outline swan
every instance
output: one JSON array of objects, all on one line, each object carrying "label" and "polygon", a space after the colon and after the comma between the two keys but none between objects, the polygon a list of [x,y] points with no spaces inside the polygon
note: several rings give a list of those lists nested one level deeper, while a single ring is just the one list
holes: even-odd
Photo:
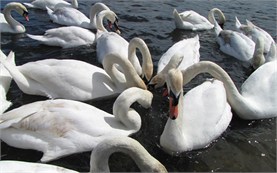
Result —
[{"label": "swan", "polygon": [[77,26],[88,29],[96,29],[96,15],[100,12],[104,10],[110,10],[105,4],[98,2],[91,6],[90,12],[90,16],[89,18],[84,14],[78,10],[73,8],[63,7],[55,8],[57,9],[53,10],[49,8],[47,8],[47,12],[51,20],[56,23],[63,25],[73,26]]},{"label": "swan", "polygon": [[[116,152],[121,152],[126,154],[130,156],[135,162],[138,166],[142,172],[153,172],[166,173],[167,171],[165,167],[156,159],[137,141],[129,137],[109,137],[109,138],[102,140],[93,150],[91,154],[90,161],[90,173],[97,172],[110,172],[108,164],[109,159],[110,155]],[[34,163],[19,161],[6,160],[2,160],[0,163],[1,170],[5,171],[7,173],[17,173],[23,170],[29,173],[33,173],[43,171],[54,173],[78,173],[75,171],[71,170],[61,167],[48,164],[40,163]]]},{"label": "swan", "polygon": [[[32,39],[37,40],[44,44],[52,46],[58,46],[64,48],[69,48],[76,47],[84,45],[89,45],[94,43],[95,41],[95,34],[89,30],[78,26],[65,26],[67,27],[62,27],[50,29],[46,31],[44,35],[34,35],[28,34],[26,35]],[[105,11],[101,11],[97,17],[100,18],[99,21],[103,22],[103,18],[106,18],[113,23],[116,22],[116,15],[113,11],[107,10],[103,10]],[[103,31],[107,31],[102,24],[98,28]]]},{"label": "swan", "polygon": [[78,1],[76,0],[72,0],[71,3],[71,4],[63,0],[35,0],[30,3],[25,3],[23,4],[30,8],[36,8],[44,10],[46,10],[46,6],[47,7],[51,9],[55,9],[57,7],[64,7],[62,6],[69,7],[78,8]]},{"label": "swan", "polygon": [[277,99],[276,95],[277,89],[277,79],[276,81],[277,70],[276,65],[277,61],[268,62],[264,64],[254,71],[242,85],[241,88],[241,92],[239,92],[234,83],[228,74],[219,66],[214,63],[207,61],[202,61],[187,68],[186,70],[182,71],[184,78],[184,85],[186,84],[197,75],[201,73],[208,73],[217,79],[222,81],[226,90],[227,97],[228,101],[232,108],[240,118],[248,120],[260,119],[276,117],[277,115]]},{"label": "swan", "polygon": [[[203,30],[208,30],[213,28],[214,26],[210,21],[203,16],[192,10],[188,10],[181,13],[177,13],[179,12],[175,9],[173,11],[173,15],[175,23],[176,28],[180,29],[196,31]],[[219,17],[219,23],[222,27],[226,20],[224,14],[219,10],[215,10],[215,13],[218,13]]]},{"label": "swan", "polygon": [[141,126],[141,120],[140,116],[135,110],[129,107],[136,101],[146,108],[150,108],[153,96],[151,92],[136,87],[132,87],[121,93],[114,103],[113,108],[113,114],[108,113],[90,105],[77,101],[61,99],[40,101],[34,102],[9,111],[0,116],[0,124],[1,134],[0,138],[6,143],[11,146],[24,149],[32,149],[44,152],[40,162],[46,162],[75,153],[78,153],[91,150],[100,142],[104,139],[111,136],[128,136],[138,131]]},{"label": "swan", "polygon": [[26,7],[20,3],[16,2],[9,2],[5,7],[3,11],[3,15],[1,12],[0,17],[0,32],[3,33],[24,33],[26,30],[24,26],[13,18],[10,13],[14,10],[19,14],[23,16],[28,22],[29,20],[28,15],[28,11]]},{"label": "swan", "polygon": [[[9,89],[11,82],[12,78],[8,71],[5,68],[1,63],[0,66],[0,106],[0,114],[1,114],[6,110],[12,105],[12,103],[6,99],[6,95]],[[0,56],[1,56],[6,59],[9,63],[15,64],[14,53],[12,52],[11,51],[7,57],[0,49]]]},{"label": "swan", "polygon": [[242,61],[246,61],[250,60],[253,56],[255,44],[252,40],[243,34],[235,31],[229,30],[223,30],[218,24],[216,20],[214,15],[214,11],[220,9],[214,8],[209,12],[209,13],[208,17],[209,21],[215,25],[214,27],[216,38],[216,40],[220,47],[220,50],[226,54],[231,56]]},{"label": "swan", "polygon": [[221,135],[227,128],[232,118],[231,108],[227,101],[225,89],[222,82],[217,80],[208,80],[202,84],[192,89],[183,96],[183,75],[180,69],[171,69],[166,77],[166,81],[168,93],[170,99],[169,106],[169,117],[160,138],[160,144],[167,153],[175,155],[181,152],[204,148],[206,147]]},{"label": "swan", "polygon": [[244,34],[254,41],[255,43],[259,37],[261,37],[265,40],[264,43],[264,53],[268,53],[270,50],[271,44],[274,43],[275,45],[275,42],[271,35],[264,30],[257,26],[252,23],[251,21],[247,20],[246,21],[247,24],[246,25],[242,25],[238,19],[239,18],[235,17],[236,23],[235,22],[236,29],[240,32]]},{"label": "swan", "polygon": [[[58,98],[83,101],[99,98],[110,97],[118,94],[130,87],[137,87],[147,89],[142,79],[138,76],[131,63],[123,58],[116,54],[108,54],[104,61],[104,69],[78,60],[69,60],[65,59],[61,60],[55,59],[47,59],[33,62],[29,62],[20,66],[16,66],[6,61],[0,56],[0,61],[9,72],[20,89],[27,94],[45,96],[53,99]],[[114,66],[114,64],[118,64],[122,67],[124,74],[118,71]]]},{"label": "swan", "polygon": [[177,68],[183,70],[190,66],[191,65],[197,63],[200,59],[200,55],[199,51],[200,47],[199,37],[197,34],[194,38],[184,39],[176,43],[172,46],[163,54],[158,63],[157,73],[151,80],[149,84],[151,85],[155,85],[156,88],[159,87],[163,86],[165,83],[165,76],[168,72],[169,69],[173,68]]},{"label": "swan", "polygon": [[[122,37],[116,33],[112,32],[103,32],[100,37],[96,39],[96,48],[97,58],[99,63],[103,64],[103,60],[105,56],[111,53],[118,53],[122,57],[126,59],[129,59],[132,64],[139,75],[146,78],[148,82],[152,76],[153,72],[153,64],[150,52],[146,43],[141,39],[137,37],[133,38],[129,43]],[[138,57],[136,55],[136,49],[137,47],[140,51],[142,55],[143,63],[141,67]]]}]

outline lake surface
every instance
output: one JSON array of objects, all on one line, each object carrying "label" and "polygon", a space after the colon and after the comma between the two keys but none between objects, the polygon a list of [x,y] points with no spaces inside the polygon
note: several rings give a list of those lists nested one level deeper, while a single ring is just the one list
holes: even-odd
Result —
[{"label": "lake surface", "polygon": [[[184,38],[190,38],[198,34],[200,38],[200,60],[209,60],[215,62],[225,69],[232,78],[238,89],[253,71],[248,62],[242,62],[219,51],[219,47],[215,40],[213,30],[198,32],[182,31],[175,28],[172,12],[175,7],[178,11],[193,10],[204,16],[208,16],[208,11],[215,7],[220,8],[224,13],[227,19],[225,28],[235,30],[235,15],[244,24],[246,18],[268,32],[276,41],[276,10],[276,0],[257,0],[253,1],[247,0],[232,0],[215,1],[211,0],[167,1],[152,0],[148,1],[134,0],[136,1],[119,0],[121,1],[101,1],[110,7],[119,16],[119,24],[124,38],[129,41],[134,37],[139,37],[145,40],[150,50],[156,70],[159,59],[166,50],[175,43]],[[233,111],[233,118],[227,130],[215,141],[205,149],[182,153],[177,156],[168,155],[159,147],[159,138],[167,121],[168,101],[162,97],[162,90],[153,91],[154,97],[151,109],[145,109],[137,104],[132,105],[142,115],[142,128],[138,133],[130,136],[138,141],[171,172],[191,172],[195,171],[204,172],[276,172],[276,118],[253,121],[246,121],[238,118]],[[16,54],[16,64],[20,65],[32,61],[51,58],[64,59],[76,59],[100,66],[97,62],[95,45],[69,49],[64,49],[42,45],[23,34],[13,35],[1,34],[1,49],[6,55],[12,49]],[[25,22],[21,16],[14,14],[15,18],[25,25],[28,34],[43,34],[45,30],[61,26],[51,22],[46,11],[29,9],[30,22]],[[1,160],[17,160],[38,162],[43,153],[31,150],[16,149],[1,142]],[[76,154],[53,161],[48,164],[58,165],[78,171],[84,172],[89,171],[90,152]],[[111,171],[121,172],[130,171],[134,172],[139,170],[133,161],[127,155],[116,153],[110,157],[110,167]],[[9,110],[38,100],[43,100],[47,98],[23,94],[13,81],[7,97],[14,103]],[[111,113],[115,98],[101,101],[86,102]],[[209,75],[199,75],[197,78],[184,87],[185,92],[202,83]],[[90,5],[98,1],[85,1],[79,1],[80,11],[89,14]],[[1,11],[6,4],[11,1],[1,0]]]}]

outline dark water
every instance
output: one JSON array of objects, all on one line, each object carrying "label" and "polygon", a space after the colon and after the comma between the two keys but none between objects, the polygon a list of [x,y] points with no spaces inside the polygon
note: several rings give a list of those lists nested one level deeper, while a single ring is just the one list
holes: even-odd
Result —
[{"label": "dark water", "polygon": [[[137,1],[119,0],[121,1],[102,1],[118,14],[120,21],[120,25],[123,37],[128,40],[134,37],[141,37],[148,44],[156,70],[157,63],[162,54],[172,45],[179,40],[199,35],[201,46],[200,50],[201,60],[210,60],[217,63],[229,73],[238,88],[246,80],[253,70],[247,62],[242,62],[221,53],[215,41],[213,31],[192,32],[176,30],[172,16],[172,10],[176,7],[178,11],[193,10],[207,17],[209,10],[214,7],[220,8],[226,16],[227,20],[225,28],[234,29],[236,15],[244,23],[245,19],[249,19],[255,24],[266,30],[276,41],[276,0],[243,1],[233,0],[215,1],[211,0],[181,1]],[[136,139],[171,172],[190,172],[194,171],[207,172],[213,171],[224,172],[276,172],[276,118],[253,121],[240,120],[233,112],[233,118],[227,130],[213,143],[207,148],[200,150],[182,153],[177,157],[170,156],[161,150],[159,146],[159,139],[167,119],[168,103],[161,95],[161,90],[153,91],[154,99],[151,108],[146,110],[136,104],[132,106],[142,115],[142,127],[140,131],[131,137]],[[22,34],[16,35],[1,35],[1,49],[6,54],[12,49],[16,54],[16,64],[20,65],[30,61],[51,58],[65,59],[64,58],[83,60],[92,64],[99,65],[96,61],[96,50],[95,45],[70,49],[63,49],[41,45]],[[29,9],[30,22],[25,22],[18,14],[13,15],[26,26],[27,33],[36,34],[43,34],[46,29],[54,28],[61,26],[51,22],[45,11]],[[13,148],[1,142],[1,160],[9,159],[27,161],[38,162],[42,155],[40,152]],[[89,170],[90,151],[65,157],[49,163],[84,172]],[[112,155],[110,162],[111,171],[140,171],[127,155],[117,153]],[[7,96],[13,103],[12,109],[28,103],[47,98],[23,94],[13,82]],[[92,101],[88,103],[111,113],[114,99],[99,101]],[[200,75],[188,85],[183,88],[187,91],[201,83],[208,75]],[[90,5],[97,1],[80,1],[80,10],[86,14],[89,13]],[[9,0],[1,0],[1,10]]]}]

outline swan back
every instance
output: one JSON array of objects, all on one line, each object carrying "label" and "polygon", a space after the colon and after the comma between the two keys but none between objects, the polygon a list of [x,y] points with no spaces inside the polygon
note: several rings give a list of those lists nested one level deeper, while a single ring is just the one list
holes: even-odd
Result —
[{"label": "swan back", "polygon": [[108,138],[104,140],[95,147],[91,154],[90,168],[90,172],[110,172],[108,164],[109,156],[115,152],[122,152],[130,156],[136,163],[142,172],[167,172],[166,168],[157,160],[147,152],[147,151],[140,143],[133,139],[128,137],[114,137],[112,138]]}]

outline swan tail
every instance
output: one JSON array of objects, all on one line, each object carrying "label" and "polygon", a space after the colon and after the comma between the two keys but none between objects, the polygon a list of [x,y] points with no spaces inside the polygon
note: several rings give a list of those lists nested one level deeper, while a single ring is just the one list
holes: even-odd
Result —
[{"label": "swan tail", "polygon": [[52,16],[53,10],[52,10],[48,7],[46,5],[46,9],[49,16]]},{"label": "swan tail", "polygon": [[41,42],[45,42],[46,40],[44,36],[40,35],[36,35],[26,34],[28,37],[34,40],[41,41]]},{"label": "swan tail", "polygon": [[15,53],[12,51],[11,50],[6,59],[6,61],[7,61],[12,64],[15,65]]},{"label": "swan tail", "polygon": [[[15,64],[15,63],[9,60],[9,57],[7,61],[6,58],[4,54],[2,53],[0,53],[0,63],[2,63],[2,64],[10,74],[17,84],[21,86],[23,85],[24,86],[29,86],[29,83],[25,77],[19,70]],[[12,54],[8,56],[10,56],[14,58],[14,53],[10,53]]]},{"label": "swan tail", "polygon": [[74,149],[70,148],[69,147],[65,149],[66,148],[62,148],[59,144],[59,146],[53,144],[52,142],[55,142],[53,141],[50,142],[52,143],[48,143],[48,145],[47,149],[44,153],[41,159],[39,160],[44,163],[45,162],[47,162],[58,159],[58,158],[68,155],[72,153],[74,153]]},{"label": "swan tail", "polygon": [[237,30],[239,30],[241,26],[241,24],[237,17],[235,17],[236,22],[235,25]]},{"label": "swan tail", "polygon": [[173,10],[173,15],[176,27],[181,27],[183,22],[183,21],[181,17],[176,9]]},{"label": "swan tail", "polygon": [[35,6],[33,4],[29,3],[23,3],[24,5],[30,8],[35,8]]}]

